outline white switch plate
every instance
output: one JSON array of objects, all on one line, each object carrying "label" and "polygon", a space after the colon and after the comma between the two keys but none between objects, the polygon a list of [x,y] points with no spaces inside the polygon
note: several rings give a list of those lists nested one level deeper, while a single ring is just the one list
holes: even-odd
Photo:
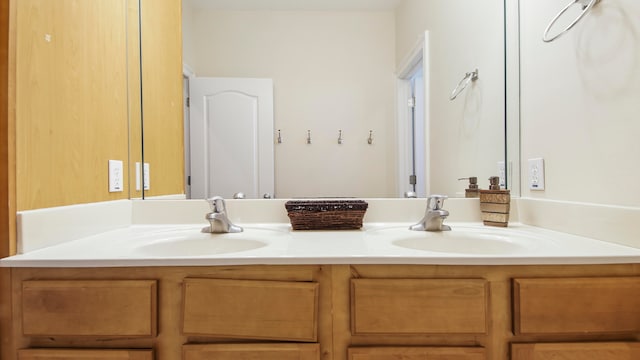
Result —
[{"label": "white switch plate", "polygon": [[529,188],[532,190],[545,190],[544,158],[536,158],[534,159],[528,159],[529,175]]},{"label": "white switch plate", "polygon": [[506,186],[506,173],[505,162],[500,160],[497,164],[497,168],[499,179],[499,184],[501,188],[505,188]]},{"label": "white switch plate", "polygon": [[150,190],[150,168],[149,163],[144,163],[143,170],[143,186],[144,190]]},{"label": "white switch plate", "polygon": [[135,165],[136,187],[136,191],[140,191],[141,189],[141,164],[140,162],[136,162]]},{"label": "white switch plate", "polygon": [[123,161],[117,160],[108,160],[108,170],[109,192],[123,192],[123,185],[124,181],[123,170]]}]

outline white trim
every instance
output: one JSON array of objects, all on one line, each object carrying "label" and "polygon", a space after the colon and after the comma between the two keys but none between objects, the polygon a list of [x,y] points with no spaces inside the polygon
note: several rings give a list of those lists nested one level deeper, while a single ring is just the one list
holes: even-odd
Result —
[{"label": "white trim", "polygon": [[[409,130],[407,124],[403,120],[409,117],[408,108],[406,105],[407,100],[411,92],[409,78],[414,72],[417,66],[422,62],[424,78],[424,102],[425,108],[424,115],[426,148],[429,149],[430,121],[430,103],[429,99],[430,87],[430,75],[429,71],[430,67],[429,56],[429,32],[425,31],[424,35],[420,37],[412,49],[401,62],[396,72],[397,76],[396,89],[397,98],[396,107],[396,123],[398,154],[397,179],[397,188],[398,196],[402,197],[407,189],[403,177],[410,172],[408,170],[411,165],[407,162],[409,157],[407,151],[410,138]],[[425,194],[430,194],[430,157],[428,153],[425,159]]]},{"label": "white trim", "polygon": [[[429,32],[425,30],[424,36],[423,59],[424,90],[424,117],[425,124],[424,128],[425,134],[425,148],[430,149],[431,118],[430,95],[430,51]],[[425,194],[431,194],[430,187],[431,182],[430,153],[425,156]]]},{"label": "white trim", "polygon": [[426,36],[429,34],[426,31],[424,35],[420,36],[408,54],[404,58],[400,63],[396,71],[397,77],[401,79],[405,79],[409,77],[415,68],[420,62],[424,58],[425,52]]},{"label": "white trim", "polygon": [[196,74],[194,70],[188,64],[184,63],[183,64],[183,76],[185,76],[189,78],[193,78],[196,77]]},{"label": "white trim", "polygon": [[409,162],[410,154],[408,145],[411,141],[409,136],[411,131],[406,120],[410,116],[407,104],[408,99],[411,93],[411,85],[410,80],[398,78],[396,84],[397,90],[396,111],[397,109],[396,120],[396,125],[397,143],[398,149],[397,154],[398,158],[397,165],[397,196],[403,197],[405,192],[409,190],[406,177],[411,166]]}]

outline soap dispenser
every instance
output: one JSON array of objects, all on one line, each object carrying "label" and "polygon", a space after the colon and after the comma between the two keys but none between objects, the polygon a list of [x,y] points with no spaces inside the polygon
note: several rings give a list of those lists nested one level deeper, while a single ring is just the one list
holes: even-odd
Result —
[{"label": "soap dispenser", "polygon": [[510,190],[500,188],[499,181],[499,177],[495,176],[489,177],[489,190],[479,190],[480,204],[482,214],[482,218],[484,225],[490,226],[507,227],[509,218],[510,206]]},{"label": "soap dispenser", "polygon": [[468,188],[466,189],[465,190],[465,197],[468,198],[478,198],[479,196],[479,188],[477,184],[477,177],[470,177],[466,178],[461,178],[457,180],[469,180]]}]

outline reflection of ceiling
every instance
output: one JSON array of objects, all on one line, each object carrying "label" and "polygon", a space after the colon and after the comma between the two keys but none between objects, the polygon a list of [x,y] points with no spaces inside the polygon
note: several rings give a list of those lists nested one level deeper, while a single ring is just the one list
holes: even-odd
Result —
[{"label": "reflection of ceiling", "polygon": [[391,10],[396,8],[402,0],[182,0],[191,3],[191,7],[198,8],[236,10],[338,10],[342,11],[347,10]]}]

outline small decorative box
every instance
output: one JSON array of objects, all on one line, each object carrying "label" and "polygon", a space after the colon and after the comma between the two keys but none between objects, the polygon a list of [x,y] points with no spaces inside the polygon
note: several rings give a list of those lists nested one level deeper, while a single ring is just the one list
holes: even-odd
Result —
[{"label": "small decorative box", "polygon": [[362,220],[369,204],[363,200],[295,200],[287,201],[285,204],[293,230],[345,230],[360,229],[362,226]]},{"label": "small decorative box", "polygon": [[482,213],[482,218],[484,225],[493,226],[504,227],[508,226],[510,207],[510,190],[479,190],[480,201],[480,205]]}]

